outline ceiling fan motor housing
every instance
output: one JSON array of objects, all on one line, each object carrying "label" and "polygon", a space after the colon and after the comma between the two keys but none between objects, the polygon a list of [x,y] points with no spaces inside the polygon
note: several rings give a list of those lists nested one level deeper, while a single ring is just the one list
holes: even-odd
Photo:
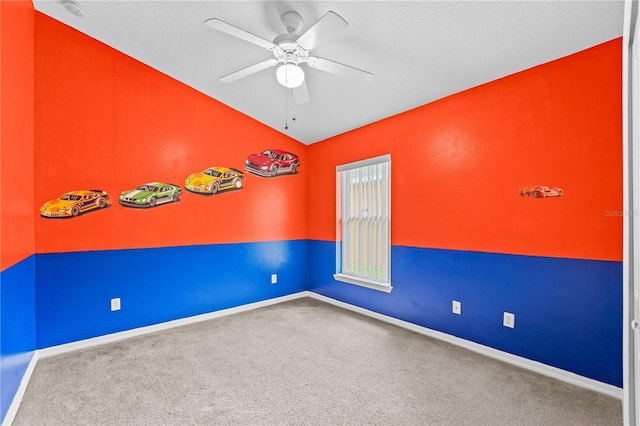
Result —
[{"label": "ceiling fan motor housing", "polygon": [[296,41],[299,37],[299,35],[291,33],[277,35],[273,42],[277,46],[273,51],[275,57],[279,62],[299,64],[307,61],[309,54],[307,50],[299,46]]}]

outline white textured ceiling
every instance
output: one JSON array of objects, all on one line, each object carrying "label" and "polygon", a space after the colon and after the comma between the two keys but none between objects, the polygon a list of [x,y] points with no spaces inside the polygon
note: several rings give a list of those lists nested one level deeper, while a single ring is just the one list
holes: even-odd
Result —
[{"label": "white textured ceiling", "polygon": [[[623,29],[623,1],[283,1],[112,1],[78,0],[85,13],[83,19],[71,14],[57,1],[33,0],[36,9],[106,44],[305,144],[311,144],[484,83],[579,51],[620,36]],[[270,68],[233,83],[221,83],[218,78],[242,68],[273,57],[269,51],[203,25],[205,19],[218,18],[268,40],[286,31],[280,17],[289,10],[298,12],[304,20],[302,32],[329,11],[334,11],[349,23],[349,28],[313,50],[311,54],[372,72],[375,76],[370,83],[363,83],[304,66],[311,103],[295,106],[296,122],[291,120],[293,106],[291,90],[280,86],[275,79],[275,68]],[[285,116],[285,104],[288,98],[289,120]]]}]

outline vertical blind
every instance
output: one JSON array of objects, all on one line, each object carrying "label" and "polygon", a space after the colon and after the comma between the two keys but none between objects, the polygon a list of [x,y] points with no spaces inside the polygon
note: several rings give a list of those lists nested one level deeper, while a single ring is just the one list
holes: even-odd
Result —
[{"label": "vertical blind", "polygon": [[390,283],[390,156],[386,155],[365,161],[338,167],[339,179],[341,183],[342,227],[342,234],[341,273],[381,283]]}]

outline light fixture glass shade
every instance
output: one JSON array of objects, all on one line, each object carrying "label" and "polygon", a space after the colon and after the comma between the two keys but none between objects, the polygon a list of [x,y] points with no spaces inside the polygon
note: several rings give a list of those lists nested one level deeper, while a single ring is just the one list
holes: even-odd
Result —
[{"label": "light fixture glass shade", "polygon": [[278,67],[276,71],[276,76],[279,83],[284,86],[288,88],[292,88],[299,87],[303,83],[304,79],[304,72],[298,65],[290,63],[286,63]]}]

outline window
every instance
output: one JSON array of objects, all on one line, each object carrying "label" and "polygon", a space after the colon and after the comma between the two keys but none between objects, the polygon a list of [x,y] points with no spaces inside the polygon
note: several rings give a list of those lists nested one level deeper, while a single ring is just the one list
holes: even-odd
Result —
[{"label": "window", "polygon": [[336,229],[336,273],[333,277],[337,280],[388,292],[392,289],[390,278],[390,253],[391,247],[390,230],[391,200],[390,196],[391,180],[391,159],[389,154],[378,157],[338,166],[336,180],[336,214],[337,218]]}]

